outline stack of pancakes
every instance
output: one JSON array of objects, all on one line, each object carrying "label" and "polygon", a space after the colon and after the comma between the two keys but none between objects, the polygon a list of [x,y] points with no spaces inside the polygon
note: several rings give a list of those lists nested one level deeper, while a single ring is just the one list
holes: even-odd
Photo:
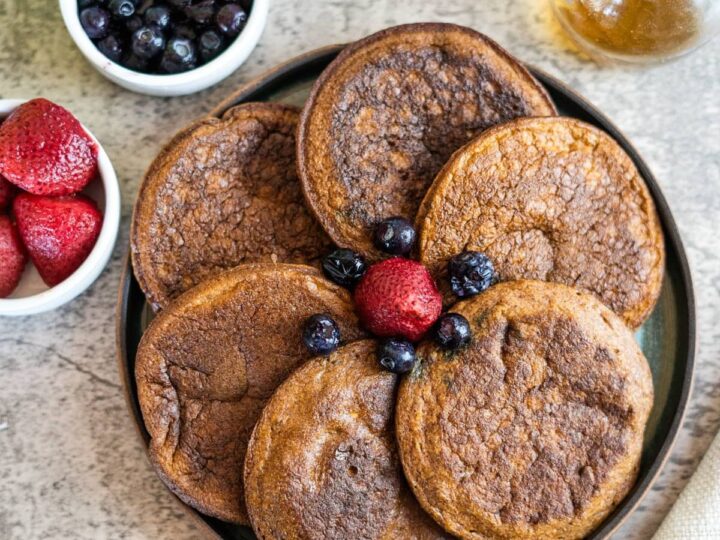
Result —
[{"label": "stack of pancakes", "polygon": [[[150,439],[150,457],[161,478],[183,501],[210,516],[252,527],[259,538],[581,538],[595,528],[628,493],[637,475],[644,430],[653,401],[652,374],[631,332],[647,319],[659,297],[664,265],[663,238],[652,200],[630,157],[606,133],[577,120],[560,116],[542,86],[511,56],[488,38],[467,28],[446,24],[414,24],[387,29],[346,47],[318,79],[302,111],[278,103],[249,103],[193,124],[173,138],[150,167],[138,196],[132,227],[132,259],[135,275],[157,315],[143,336],[136,358],[137,390]],[[416,368],[402,379],[380,368],[375,357],[375,341],[360,328],[349,292],[325,279],[316,268],[318,260],[336,246],[355,249],[372,262],[381,258],[369,239],[375,223],[392,215],[414,220],[420,237],[415,256],[430,269],[444,291],[447,309],[465,315],[474,331],[471,345],[451,355],[429,341],[419,344]],[[475,298],[457,303],[446,284],[445,267],[452,256],[469,249],[485,252],[495,264],[501,282]],[[338,321],[345,345],[327,357],[311,359],[300,338],[303,320],[322,311]]]}]

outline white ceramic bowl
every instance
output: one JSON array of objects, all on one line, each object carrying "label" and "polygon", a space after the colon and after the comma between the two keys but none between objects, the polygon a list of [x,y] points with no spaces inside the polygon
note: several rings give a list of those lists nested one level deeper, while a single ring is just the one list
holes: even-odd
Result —
[{"label": "white ceramic bowl", "polygon": [[173,96],[190,94],[214,85],[235,71],[247,58],[258,42],[266,23],[270,0],[254,0],[246,25],[241,32],[226,50],[213,60],[188,72],[168,75],[154,75],[137,72],[123,67],[104,56],[95,46],[85,33],[79,19],[77,0],[59,0],[62,15],[66,26],[71,36],[85,57],[103,75],[114,82],[132,91],[157,96]]},{"label": "white ceramic bowl", "polygon": [[[86,259],[77,270],[61,283],[50,288],[43,282],[34,266],[29,261],[18,286],[8,298],[0,299],[0,315],[18,316],[35,314],[54,309],[72,300],[90,286],[98,277],[107,264],[113,251],[119,229],[121,200],[118,182],[113,166],[103,148],[91,133],[85,129],[97,144],[98,154],[99,178],[92,181],[82,192],[95,201],[103,215],[103,223],[99,236],[93,249]],[[4,118],[25,100],[0,100],[0,120]]]}]

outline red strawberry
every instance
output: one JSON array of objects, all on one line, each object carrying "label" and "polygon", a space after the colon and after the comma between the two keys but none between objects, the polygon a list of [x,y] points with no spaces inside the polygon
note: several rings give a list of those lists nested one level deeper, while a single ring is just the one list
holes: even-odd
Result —
[{"label": "red strawberry", "polygon": [[13,208],[21,238],[29,253],[30,257],[47,285],[53,286],[61,282],[73,273],[87,257],[94,245],[100,232],[102,221],[102,215],[93,201],[83,196],[48,197],[22,193],[14,199]]},{"label": "red strawberry", "polygon": [[378,336],[401,336],[413,341],[419,340],[433,324],[441,313],[442,307],[442,297],[427,269],[418,262],[403,258],[392,258],[371,266],[356,287],[354,297],[359,317],[367,329]]},{"label": "red strawberry", "polygon": [[79,122],[69,111],[45,99],[39,98],[25,103],[16,108],[0,127],[0,172],[8,181],[29,192],[41,195],[65,195],[79,191],[97,175],[97,147]]},{"label": "red strawberry", "polygon": [[0,176],[0,211],[6,208],[9,206],[16,189],[15,186]]},{"label": "red strawberry", "polygon": [[19,282],[27,260],[26,254],[17,231],[8,215],[0,215],[0,298],[4,298],[11,294]]}]

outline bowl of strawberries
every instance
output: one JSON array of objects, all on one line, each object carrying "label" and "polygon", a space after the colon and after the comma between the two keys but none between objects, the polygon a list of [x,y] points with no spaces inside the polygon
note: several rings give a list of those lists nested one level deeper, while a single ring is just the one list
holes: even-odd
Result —
[{"label": "bowl of strawberries", "polygon": [[54,309],[78,296],[94,282],[108,263],[118,234],[120,215],[120,193],[116,175],[108,156],[93,135],[66,109],[44,98],[28,100],[0,100],[0,315],[29,315]]}]

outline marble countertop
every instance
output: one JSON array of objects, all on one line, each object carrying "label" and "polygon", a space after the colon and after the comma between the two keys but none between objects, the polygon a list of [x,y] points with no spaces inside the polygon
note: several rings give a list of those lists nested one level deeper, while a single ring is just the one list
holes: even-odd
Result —
[{"label": "marble countertop", "polygon": [[141,175],[164,141],[187,122],[210,109],[239,84],[293,55],[330,43],[348,41],[393,24],[417,21],[448,21],[468,25],[490,35],[516,55],[567,82],[603,110],[629,137],[654,171],[676,218],[691,262],[697,295],[699,346],[695,384],[689,409],[673,454],[647,498],[615,537],[620,538],[649,538],[699,462],[720,423],[720,183],[720,39],[676,63],[652,68],[600,67],[583,57],[562,35],[544,1],[467,0],[431,3],[420,0],[273,1],[266,31],[254,53],[240,70],[215,88],[189,97],[166,99],[132,94],[105,80],[87,64],[64,29],[56,0],[0,0],[0,98],[18,98],[42,95],[68,106],[100,139],[117,169],[123,196],[121,236],[109,267],[84,295],[57,311],[29,318],[0,319],[0,539],[55,538],[197,538],[198,531],[150,469],[127,413],[115,361],[114,314],[118,281],[128,241],[129,218]]}]

